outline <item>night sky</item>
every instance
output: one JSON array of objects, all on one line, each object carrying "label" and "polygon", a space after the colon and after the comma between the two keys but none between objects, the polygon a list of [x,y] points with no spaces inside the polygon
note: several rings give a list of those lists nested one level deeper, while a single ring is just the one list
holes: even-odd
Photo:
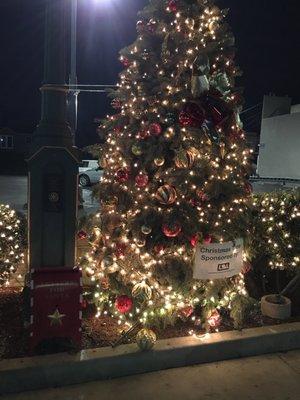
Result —
[{"label": "night sky", "polygon": [[[300,7],[298,0],[220,0],[221,6],[230,7],[229,22],[236,37],[237,53],[237,61],[244,73],[236,84],[245,88],[246,108],[262,102],[262,96],[271,92],[280,95],[290,95],[295,103],[300,102],[299,78],[300,70],[299,41],[300,35],[299,13]],[[31,132],[39,120],[40,112],[40,98],[39,89],[42,78],[43,67],[44,9],[45,0],[0,0],[0,126],[9,126],[16,129]],[[136,14],[149,0],[83,0],[79,0],[78,31],[78,75],[79,83],[114,84],[121,67],[118,61],[118,51],[136,38]],[[81,94],[79,98],[79,117],[78,144],[82,146],[96,141],[94,118],[104,116],[109,110],[108,101],[103,94]],[[248,129],[255,129],[259,120],[259,107],[244,117]]]}]

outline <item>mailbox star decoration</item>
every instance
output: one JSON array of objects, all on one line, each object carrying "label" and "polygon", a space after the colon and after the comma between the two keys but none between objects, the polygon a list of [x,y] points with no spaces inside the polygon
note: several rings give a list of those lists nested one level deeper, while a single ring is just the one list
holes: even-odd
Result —
[{"label": "mailbox star decoration", "polygon": [[61,314],[58,308],[57,307],[53,313],[54,314],[49,314],[48,317],[50,320],[50,325],[61,325],[63,324],[63,320],[62,319],[66,316],[65,314]]}]

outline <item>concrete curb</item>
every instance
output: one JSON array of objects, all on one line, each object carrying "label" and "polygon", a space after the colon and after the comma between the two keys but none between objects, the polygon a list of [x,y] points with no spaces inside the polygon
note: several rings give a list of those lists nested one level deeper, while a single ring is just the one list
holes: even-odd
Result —
[{"label": "concrete curb", "polygon": [[217,333],[199,338],[189,337],[161,340],[157,342],[154,350],[147,352],[140,352],[135,344],[122,345],[114,349],[109,347],[85,350],[73,355],[64,353],[52,355],[6,360],[0,361],[0,394],[11,393],[76,384],[96,380],[102,380],[165,369],[223,360],[276,352],[282,352],[300,348],[300,322],[272,326],[247,329],[240,332],[236,331]]}]

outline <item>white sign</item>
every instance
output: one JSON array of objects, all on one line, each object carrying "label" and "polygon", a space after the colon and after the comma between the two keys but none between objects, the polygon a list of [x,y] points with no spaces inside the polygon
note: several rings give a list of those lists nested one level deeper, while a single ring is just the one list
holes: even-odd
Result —
[{"label": "white sign", "polygon": [[228,278],[238,274],[241,272],[243,264],[243,239],[236,239],[235,241],[223,243],[202,244],[197,246],[196,250],[193,277],[196,279],[219,279]]}]

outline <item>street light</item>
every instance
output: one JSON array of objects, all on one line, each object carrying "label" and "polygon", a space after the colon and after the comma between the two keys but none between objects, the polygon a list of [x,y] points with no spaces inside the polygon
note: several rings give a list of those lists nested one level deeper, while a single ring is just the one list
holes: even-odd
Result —
[{"label": "street light", "polygon": [[[77,77],[77,24],[78,4],[78,0],[68,0],[71,1],[71,43],[70,50],[71,48],[70,61],[69,88],[68,103],[68,118],[72,133],[73,138],[73,142],[75,145],[75,137],[77,129],[78,98],[79,92],[105,93],[107,88],[114,88],[116,85],[79,85]],[[111,1],[113,0],[83,0],[87,2],[102,3]]]}]

